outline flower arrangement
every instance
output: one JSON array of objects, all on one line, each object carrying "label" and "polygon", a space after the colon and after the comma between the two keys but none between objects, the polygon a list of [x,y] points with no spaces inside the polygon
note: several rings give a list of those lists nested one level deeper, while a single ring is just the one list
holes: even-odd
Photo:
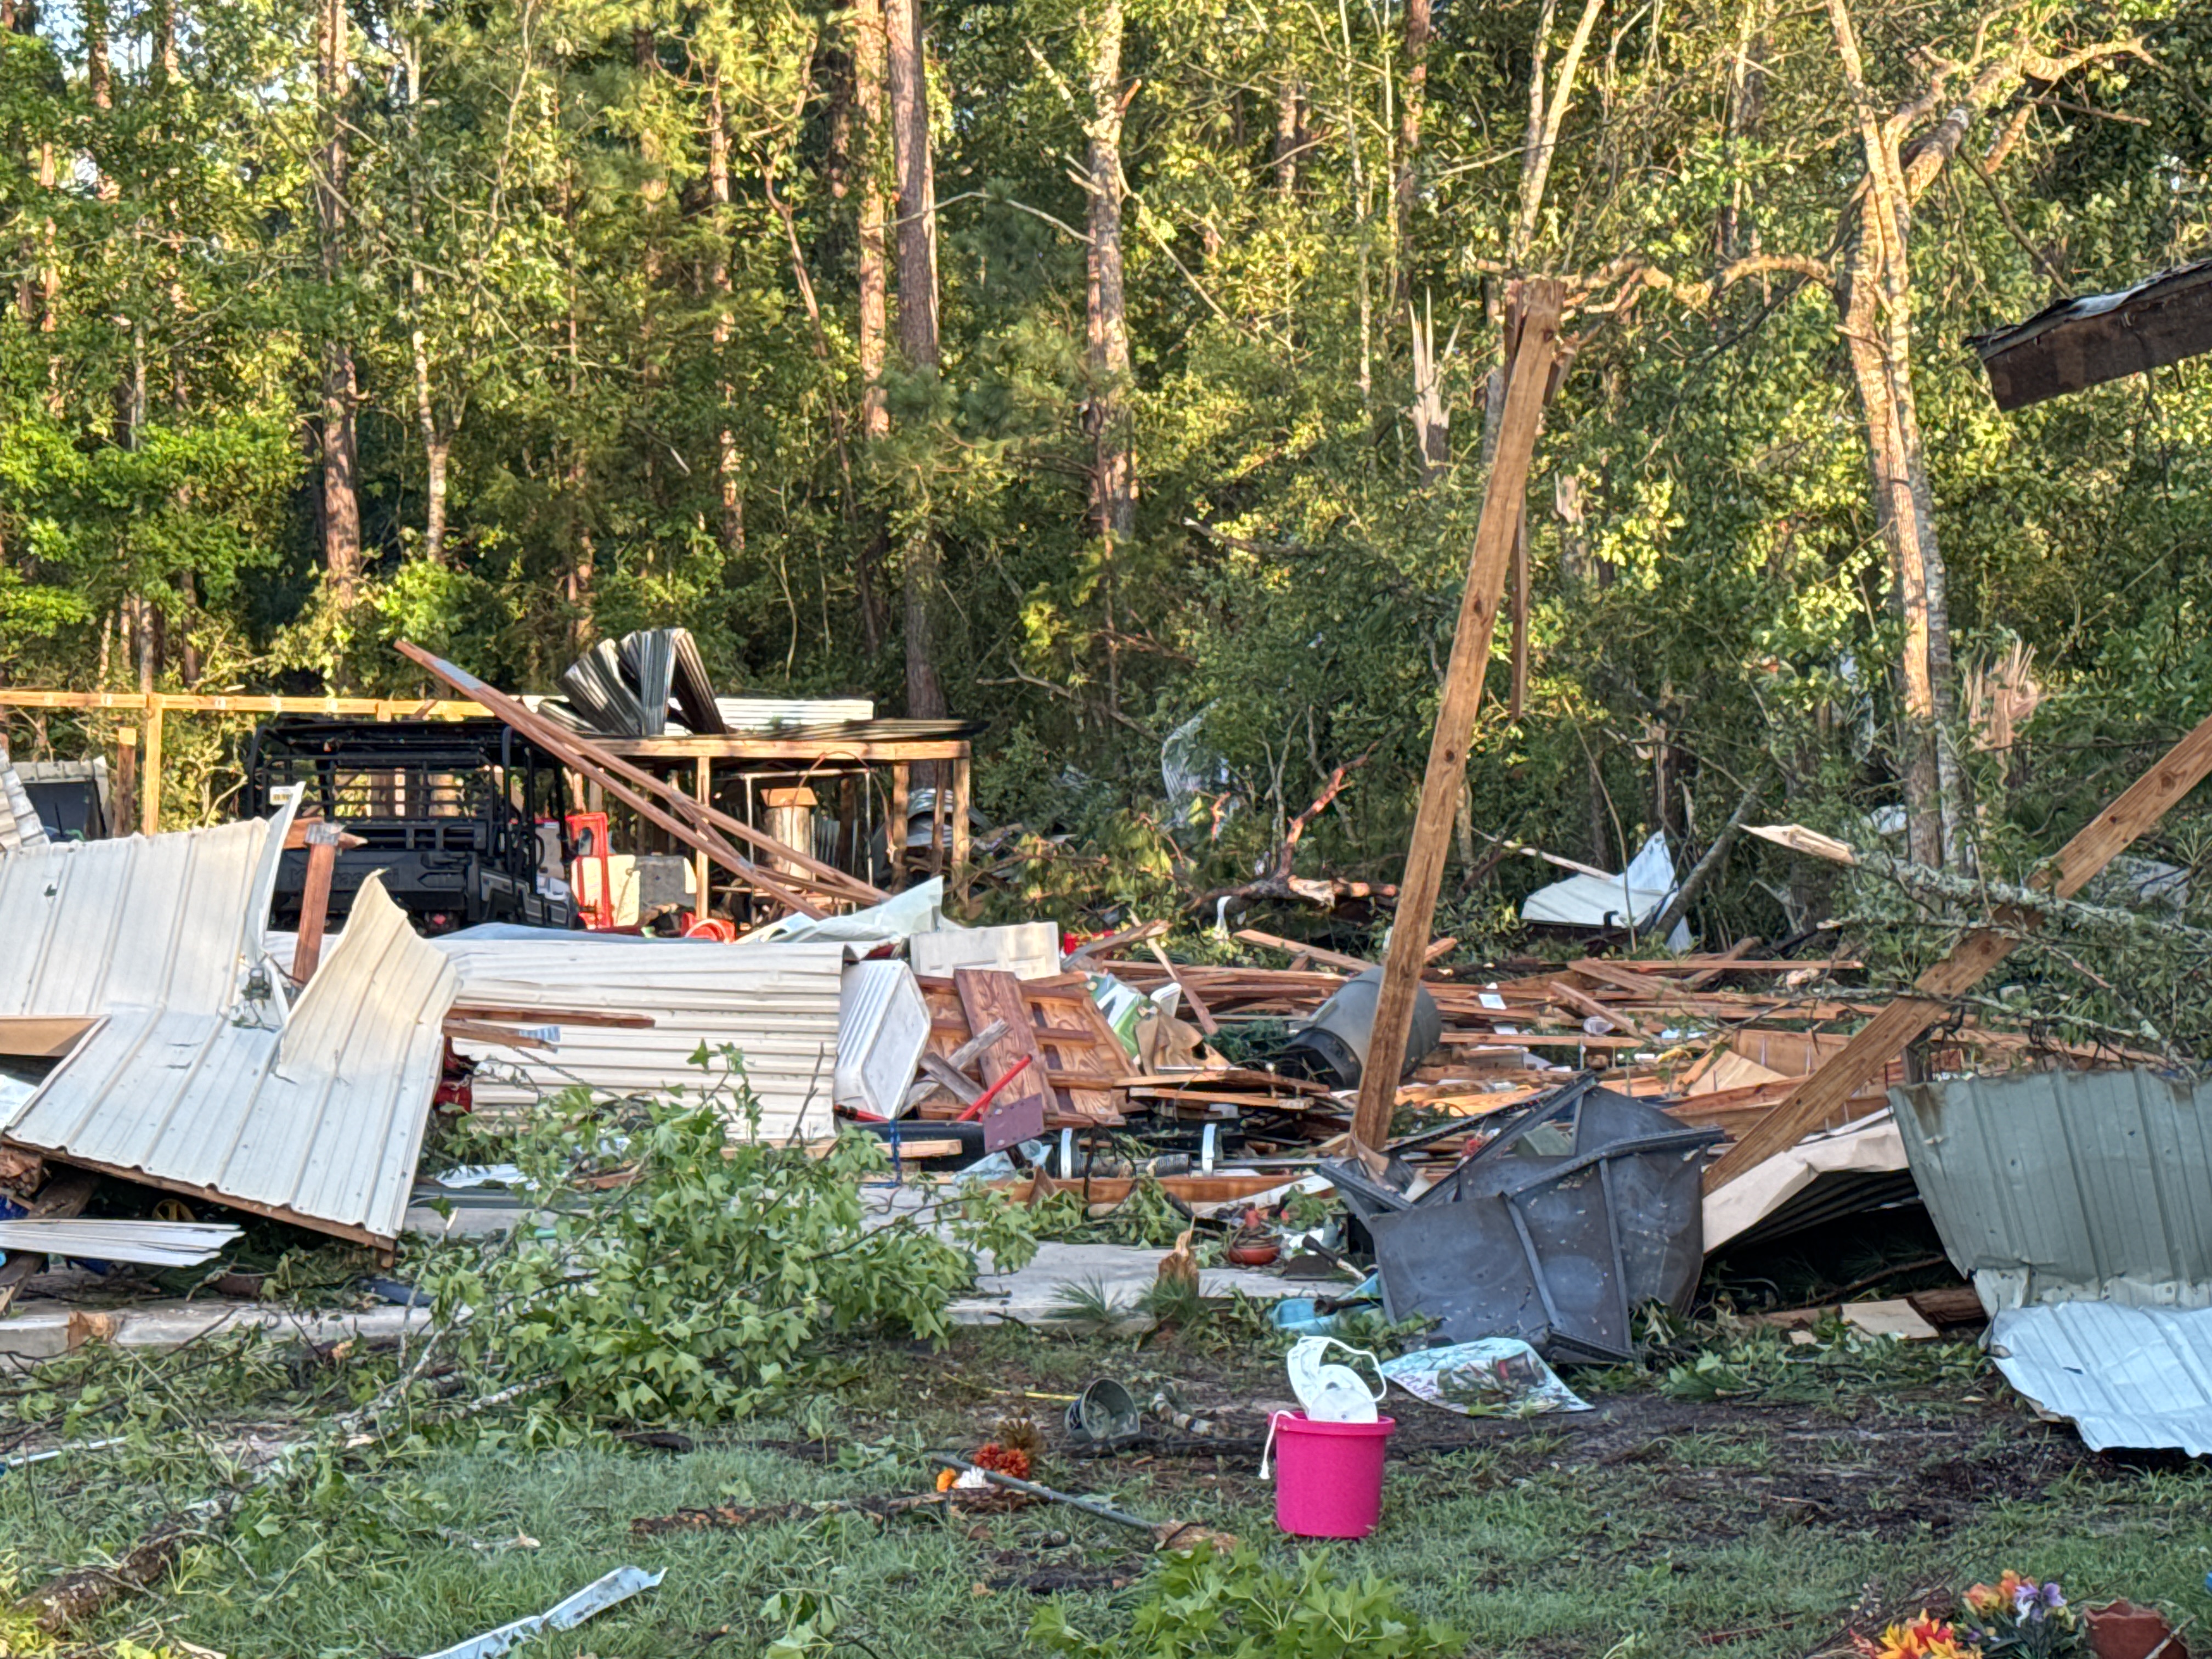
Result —
[{"label": "flower arrangement", "polygon": [[1936,1618],[1924,1609],[1912,1620],[1890,1625],[1878,1639],[1856,1638],[1856,1647],[1868,1659],[2058,1659],[2086,1651],[2074,1612],[2056,1581],[2039,1582],[2008,1570],[1996,1584],[1976,1584],[1965,1594],[1965,1627]]},{"label": "flower arrangement", "polygon": [[1995,1586],[1977,1583],[1966,1593],[1966,1607],[1976,1623],[1972,1633],[1977,1650],[1992,1659],[2045,1659],[2081,1652],[2084,1645],[2074,1613],[2056,1580],[2041,1583],[2008,1570]]},{"label": "flower arrangement", "polygon": [[1952,1625],[1937,1620],[1923,1609],[1914,1620],[1889,1626],[1878,1641],[1860,1638],[1856,1641],[1860,1652],[1871,1659],[1978,1659],[1982,1650],[1960,1637]]}]

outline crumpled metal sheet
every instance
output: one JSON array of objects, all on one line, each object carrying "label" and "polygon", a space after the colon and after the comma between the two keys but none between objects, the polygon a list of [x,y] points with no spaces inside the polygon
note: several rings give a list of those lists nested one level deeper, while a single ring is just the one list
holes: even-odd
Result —
[{"label": "crumpled metal sheet", "polygon": [[1996,1316],[1988,1351],[2008,1383],[2045,1413],[2074,1421],[2088,1449],[2179,1449],[2195,1456],[2212,1453],[2212,1309],[2182,1310],[2121,1306],[2113,1303],[2085,1301],[2009,1310]]},{"label": "crumpled metal sheet", "polygon": [[2033,1073],[1999,1079],[1947,1080],[1894,1088],[1890,1096],[1912,1172],[1954,1266],[1972,1279],[1989,1313],[2045,1301],[2104,1299],[2136,1306],[2212,1307],[2212,1085],[2195,1086],[2142,1069]]},{"label": "crumpled metal sheet", "polygon": [[429,1656],[426,1659],[494,1659],[544,1630],[566,1631],[662,1582],[665,1571],[647,1572],[632,1565],[611,1571],[540,1613],[521,1619]]},{"label": "crumpled metal sheet", "polygon": [[1542,1102],[1402,1211],[1368,1216],[1388,1316],[1395,1321],[1422,1314],[1439,1319],[1442,1334],[1459,1342],[1502,1335],[1522,1339],[1553,1361],[1622,1361],[1634,1357],[1632,1310],[1648,1300],[1680,1306],[1695,1286],[1703,1262],[1699,1193],[1704,1153],[1720,1132],[1686,1127],[1663,1112],[1583,1079]]}]

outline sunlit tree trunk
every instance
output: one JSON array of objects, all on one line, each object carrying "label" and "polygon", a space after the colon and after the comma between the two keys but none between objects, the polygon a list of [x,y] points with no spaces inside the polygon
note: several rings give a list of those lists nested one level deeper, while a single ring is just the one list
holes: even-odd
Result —
[{"label": "sunlit tree trunk", "polygon": [[1126,106],[1121,73],[1123,23],[1121,0],[1093,0],[1089,14],[1091,111],[1088,149],[1087,331],[1091,393],[1086,416],[1095,446],[1094,507],[1102,546],[1101,589],[1106,630],[1109,708],[1120,710],[1120,622],[1117,613],[1117,556],[1132,535],[1137,488],[1127,392],[1132,362],[1123,266],[1121,132]]},{"label": "sunlit tree trunk", "polygon": [[735,557],[745,550],[741,461],[734,423],[735,386],[727,377],[725,358],[732,335],[733,319],[729,302],[732,289],[727,240],[729,205],[732,200],[728,133],[720,64],[709,68],[707,100],[708,190],[714,222],[708,272],[708,286],[717,302],[712,337],[718,362],[726,372],[719,385],[721,423],[717,436],[717,472],[720,506],[720,542],[723,552]]},{"label": "sunlit tree trunk", "polygon": [[1401,313],[1411,301],[1413,292],[1413,222],[1418,194],[1417,161],[1420,147],[1431,22],[1431,0],[1407,0],[1403,42],[1403,68],[1397,170],[1394,183],[1396,274],[1395,306]]},{"label": "sunlit tree trunk", "polygon": [[1836,290],[1841,329],[1860,403],[1869,452],[1873,515],[1893,557],[1893,588],[1904,629],[1898,671],[1905,708],[1905,781],[1909,856],[1931,866],[1955,866],[1966,857],[1959,823],[1963,786],[1949,735],[1954,708],[1946,572],[1936,536],[1932,495],[1911,385],[1911,289],[1909,258],[1912,192],[1897,143],[1866,87],[1856,33],[1843,0],[1830,0],[1830,10],[1848,87],[1859,115],[1868,183],[1850,222]]},{"label": "sunlit tree trunk", "polygon": [[[897,169],[897,325],[899,345],[910,369],[930,374],[939,367],[933,167],[930,147],[928,100],[918,0],[886,0],[887,76]],[[946,707],[934,656],[934,620],[939,579],[939,553],[934,529],[921,522],[906,536],[904,548],[904,617],[907,707],[910,718],[941,718]]]},{"label": "sunlit tree trunk", "polygon": [[[356,430],[357,385],[353,354],[341,328],[334,326],[325,348],[321,445],[324,550],[326,574],[332,601],[341,612],[352,608],[362,558]],[[344,0],[321,0],[319,76],[325,133],[315,191],[323,279],[334,294],[343,278],[345,204],[349,161],[343,109],[349,78],[349,21]]]},{"label": "sunlit tree trunk", "polygon": [[[859,188],[857,237],[858,357],[862,382],[861,433],[865,443],[887,437],[890,424],[883,382],[888,319],[886,238],[889,208],[885,183],[891,149],[886,109],[886,37],[883,0],[854,0],[850,13],[854,101],[858,118],[857,172]],[[879,514],[869,530],[856,566],[856,588],[866,649],[872,659],[880,650],[885,623],[875,581],[889,544]]]}]

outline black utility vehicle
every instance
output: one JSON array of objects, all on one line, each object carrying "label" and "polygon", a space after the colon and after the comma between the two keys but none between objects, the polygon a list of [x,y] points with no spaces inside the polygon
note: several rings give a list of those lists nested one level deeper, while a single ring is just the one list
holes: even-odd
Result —
[{"label": "black utility vehicle", "polygon": [[[574,907],[561,883],[569,860],[562,823],[563,777],[558,763],[495,720],[367,721],[285,715],[258,730],[246,753],[240,815],[267,816],[273,789],[297,782],[307,785],[301,816],[327,817],[366,843],[339,853],[331,896],[328,925],[339,928],[363,880],[373,871],[383,872],[386,890],[425,933],[440,933],[488,921],[564,928],[576,926]],[[295,848],[282,855],[272,917],[278,928],[297,928],[307,854]]]}]

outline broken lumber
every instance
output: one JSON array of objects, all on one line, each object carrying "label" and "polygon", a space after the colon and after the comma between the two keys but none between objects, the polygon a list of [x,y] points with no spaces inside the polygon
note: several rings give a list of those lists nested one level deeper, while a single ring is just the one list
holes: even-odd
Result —
[{"label": "broken lumber", "polygon": [[[812,919],[823,914],[793,890],[798,887],[813,888],[830,897],[871,904],[884,902],[889,895],[684,793],[669,783],[577,733],[570,732],[456,666],[403,640],[395,647],[434,676],[485,707],[507,725],[688,845],[722,864],[749,885]],[[725,830],[781,863],[773,874],[739,853],[722,836]],[[637,793],[641,788],[660,799],[657,803]]]},{"label": "broken lumber", "polygon": [[[2034,928],[2036,914],[2004,905],[1996,917],[2007,932],[1975,929],[1916,981],[1913,993],[1887,1004],[1835,1056],[1808,1077],[1706,1172],[1704,1188],[1711,1193],[1795,1144],[1909,1044],[1949,1015],[1952,1000],[1969,991],[2012,951],[2021,933]],[[2206,718],[2070,840],[2032,879],[2033,886],[2070,900],[2114,858],[2158,822],[2212,770],[2212,717]]]},{"label": "broken lumber", "polygon": [[1511,356],[1509,380],[1437,714],[1361,1080],[1353,1132],[1354,1143],[1371,1152],[1387,1139],[1452,824],[1465,781],[1465,766],[1504,587],[1522,513],[1528,477],[1553,374],[1561,361],[1563,289],[1555,280],[1533,279],[1517,284],[1522,325]]},{"label": "broken lumber", "polygon": [[[24,1213],[25,1219],[60,1219],[76,1217],[86,1207],[101,1177],[92,1170],[70,1167],[59,1168]],[[0,1264],[0,1315],[4,1315],[24,1283],[46,1258],[43,1251],[9,1252]]]}]

